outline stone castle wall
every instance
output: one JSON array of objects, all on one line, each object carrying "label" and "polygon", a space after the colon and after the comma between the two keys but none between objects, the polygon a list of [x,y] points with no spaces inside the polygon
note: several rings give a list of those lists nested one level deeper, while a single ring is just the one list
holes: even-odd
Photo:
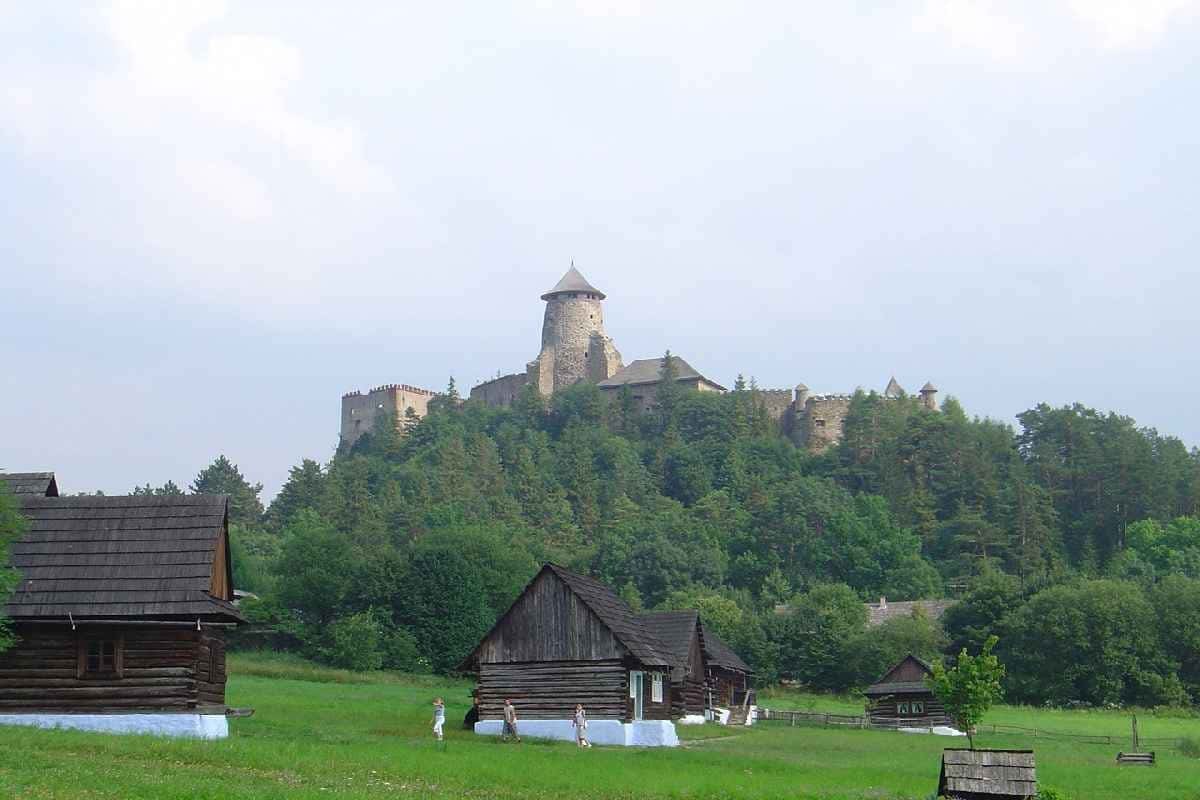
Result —
[{"label": "stone castle wall", "polygon": [[516,373],[496,378],[473,387],[470,392],[470,399],[482,402],[491,407],[508,407],[513,404],[530,380],[529,373]]},{"label": "stone castle wall", "polygon": [[797,413],[792,432],[792,439],[797,445],[805,448],[812,452],[822,452],[839,441],[843,430],[845,418],[849,412],[852,395],[818,395],[806,397],[802,412]]},{"label": "stone castle wall", "polygon": [[399,424],[403,422],[407,409],[411,407],[418,417],[424,417],[428,410],[428,403],[437,394],[430,390],[403,384],[391,384],[374,388],[366,393],[355,391],[343,395],[342,402],[340,439],[347,445],[351,445],[362,435],[371,431],[379,413],[392,414]]}]

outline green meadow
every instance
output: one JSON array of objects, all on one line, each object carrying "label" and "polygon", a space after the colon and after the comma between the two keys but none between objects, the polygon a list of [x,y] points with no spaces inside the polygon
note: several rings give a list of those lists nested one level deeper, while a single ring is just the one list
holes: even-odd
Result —
[{"label": "green meadow", "polygon": [[[936,787],[940,749],[963,740],[868,730],[844,730],[768,723],[735,732],[712,725],[680,729],[687,745],[675,750],[577,749],[569,743],[502,743],[461,730],[458,725],[469,704],[469,683],[438,678],[339,672],[291,660],[232,656],[229,704],[256,708],[254,717],[231,720],[231,738],[213,743],[0,727],[0,798],[81,798],[373,798],[396,797],[547,798],[804,798],[845,799],[930,798]],[[1118,746],[984,734],[980,746],[1036,749],[1040,782],[1076,800],[1120,799],[1197,800],[1200,796],[1200,762],[1175,750],[1158,749],[1159,765],[1151,769],[1114,766]],[[1128,734],[1128,715],[1108,712],[1063,712],[1001,707],[988,720],[1067,732]],[[768,692],[771,705],[856,714],[853,700]],[[1200,719],[1139,716],[1143,737],[1197,736]],[[429,733],[430,703],[436,693],[447,698],[447,742],[439,748]]]}]

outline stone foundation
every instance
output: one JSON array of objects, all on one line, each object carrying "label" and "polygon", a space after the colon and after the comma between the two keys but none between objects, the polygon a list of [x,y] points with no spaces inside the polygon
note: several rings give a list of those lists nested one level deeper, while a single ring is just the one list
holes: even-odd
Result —
[{"label": "stone foundation", "polygon": [[[674,747],[680,744],[673,722],[650,720],[626,723],[615,720],[589,720],[586,737],[591,744],[643,747]],[[575,729],[570,719],[556,720],[524,720],[517,723],[518,733],[524,738],[538,738],[575,742]],[[503,728],[503,720],[486,720],[475,723],[474,731],[478,735],[500,736]]]},{"label": "stone foundation", "polygon": [[76,730],[120,734],[135,734],[206,739],[222,739],[228,737],[229,730],[226,717],[221,714],[173,713],[83,714],[28,714],[0,714],[0,724]]}]

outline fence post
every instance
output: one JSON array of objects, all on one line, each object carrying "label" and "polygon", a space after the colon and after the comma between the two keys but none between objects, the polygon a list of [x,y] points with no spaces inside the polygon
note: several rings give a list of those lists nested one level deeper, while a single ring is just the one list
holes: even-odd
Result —
[{"label": "fence post", "polygon": [[791,725],[793,728],[796,724],[796,716],[794,711],[790,713],[790,719]]}]

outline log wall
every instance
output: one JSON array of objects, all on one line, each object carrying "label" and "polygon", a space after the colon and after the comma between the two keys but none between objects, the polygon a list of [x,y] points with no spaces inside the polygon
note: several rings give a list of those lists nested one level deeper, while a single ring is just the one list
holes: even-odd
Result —
[{"label": "log wall", "polygon": [[[867,707],[867,714],[872,725],[892,727],[924,727],[950,724],[944,707],[932,693],[908,693],[884,696],[870,700]],[[898,704],[907,702],[911,705],[914,700],[924,703],[924,711],[920,714],[899,714],[897,710]]]},{"label": "log wall", "polygon": [[[185,628],[120,626],[107,629],[88,624],[73,631],[67,625],[17,625],[18,643],[0,656],[0,712],[54,712],[58,713],[144,710],[167,711],[188,711],[203,705],[224,705],[225,668],[223,639],[216,633]],[[81,642],[101,638],[118,640],[120,674],[94,675],[85,674]]]},{"label": "log wall", "polygon": [[510,698],[517,709],[518,719],[569,719],[573,717],[575,704],[582,703],[590,719],[627,720],[628,670],[620,658],[586,662],[570,661],[553,661],[529,663],[481,663],[479,669],[480,720],[503,719],[504,698]]}]

